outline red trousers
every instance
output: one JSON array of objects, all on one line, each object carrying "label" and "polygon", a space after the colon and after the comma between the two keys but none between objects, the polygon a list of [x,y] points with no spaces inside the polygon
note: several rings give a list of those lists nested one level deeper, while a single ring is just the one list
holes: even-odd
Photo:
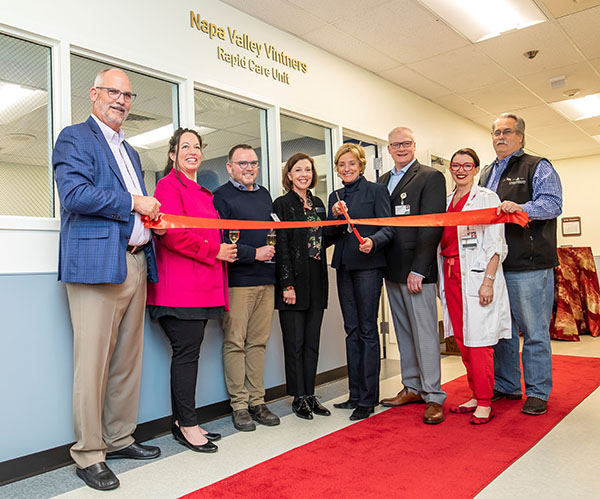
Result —
[{"label": "red trousers", "polygon": [[465,346],[463,340],[463,315],[462,292],[460,263],[458,258],[444,258],[444,284],[446,301],[455,339],[461,352],[462,360],[466,368],[469,386],[478,405],[484,407],[490,407],[494,384],[493,351],[493,346],[475,347]]}]

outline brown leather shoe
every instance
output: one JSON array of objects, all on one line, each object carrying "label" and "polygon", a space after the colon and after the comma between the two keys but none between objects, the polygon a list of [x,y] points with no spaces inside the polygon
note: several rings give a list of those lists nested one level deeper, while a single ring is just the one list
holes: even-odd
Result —
[{"label": "brown leather shoe", "polygon": [[428,402],[425,411],[423,419],[424,423],[429,424],[438,424],[444,421],[445,417],[443,412],[442,405],[434,402]]},{"label": "brown leather shoe", "polygon": [[388,407],[394,407],[401,406],[413,403],[425,403],[421,396],[413,393],[405,388],[394,397],[381,399],[381,405]]}]

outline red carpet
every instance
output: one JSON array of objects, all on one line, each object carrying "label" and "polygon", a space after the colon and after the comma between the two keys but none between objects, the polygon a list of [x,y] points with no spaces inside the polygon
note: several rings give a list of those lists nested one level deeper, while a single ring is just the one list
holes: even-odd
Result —
[{"label": "red carpet", "polygon": [[[476,427],[469,424],[469,415],[446,413],[446,422],[431,426],[422,423],[424,405],[413,405],[391,409],[302,446],[185,496],[185,498],[304,498],[349,497],[368,498],[395,497],[418,498],[442,497],[463,498],[472,497],[534,445],[576,406],[600,385],[600,358],[554,356],[554,387],[546,414],[542,416],[527,416],[520,412],[522,402],[502,400],[493,404],[496,416],[488,425]],[[443,385],[448,397],[445,408],[463,402],[469,395],[465,376]]]}]

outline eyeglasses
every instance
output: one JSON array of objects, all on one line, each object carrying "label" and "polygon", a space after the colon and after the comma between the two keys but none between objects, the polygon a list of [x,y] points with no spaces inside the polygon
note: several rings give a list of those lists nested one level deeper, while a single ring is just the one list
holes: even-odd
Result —
[{"label": "eyeglasses", "polygon": [[503,135],[508,136],[516,133],[516,131],[511,129],[507,129],[501,130],[497,129],[499,130],[494,130],[494,131],[490,133],[495,137],[500,137]]},{"label": "eyeglasses", "polygon": [[252,169],[259,169],[259,161],[245,161],[233,162],[233,161],[230,163],[236,164],[243,170],[245,170],[249,168]]},{"label": "eyeglasses", "polygon": [[394,142],[389,144],[389,147],[394,150],[396,150],[402,148],[408,148],[412,146],[414,142],[415,141],[405,141],[403,142]]},{"label": "eyeglasses", "polygon": [[122,94],[124,101],[133,103],[138,95],[130,92],[123,92],[115,88],[107,87],[103,87],[97,86],[96,89],[106,90],[109,97],[113,100],[118,100]]},{"label": "eyeglasses", "polygon": [[465,172],[469,172],[477,166],[475,164],[470,162],[464,163],[458,163],[454,162],[449,164],[450,169],[453,171],[457,171],[462,167]]}]

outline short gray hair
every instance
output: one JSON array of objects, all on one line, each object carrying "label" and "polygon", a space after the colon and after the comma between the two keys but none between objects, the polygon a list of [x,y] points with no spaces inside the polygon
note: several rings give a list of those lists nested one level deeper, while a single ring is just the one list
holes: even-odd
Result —
[{"label": "short gray hair", "polygon": [[102,70],[96,75],[96,77],[94,83],[94,87],[98,87],[103,85],[104,81],[104,77],[107,72],[116,68],[107,68]]},{"label": "short gray hair", "polygon": [[495,120],[492,126],[492,132],[496,131],[495,130],[495,124],[498,119],[508,118],[515,120],[515,131],[522,136],[522,146],[525,147],[525,122],[523,118],[517,115],[510,113],[503,113]]},{"label": "short gray hair", "polygon": [[414,140],[414,134],[412,130],[410,128],[402,126],[398,126],[400,127],[396,127],[389,132],[388,137],[388,142],[390,139],[392,134],[396,133],[397,132],[408,132]]}]

